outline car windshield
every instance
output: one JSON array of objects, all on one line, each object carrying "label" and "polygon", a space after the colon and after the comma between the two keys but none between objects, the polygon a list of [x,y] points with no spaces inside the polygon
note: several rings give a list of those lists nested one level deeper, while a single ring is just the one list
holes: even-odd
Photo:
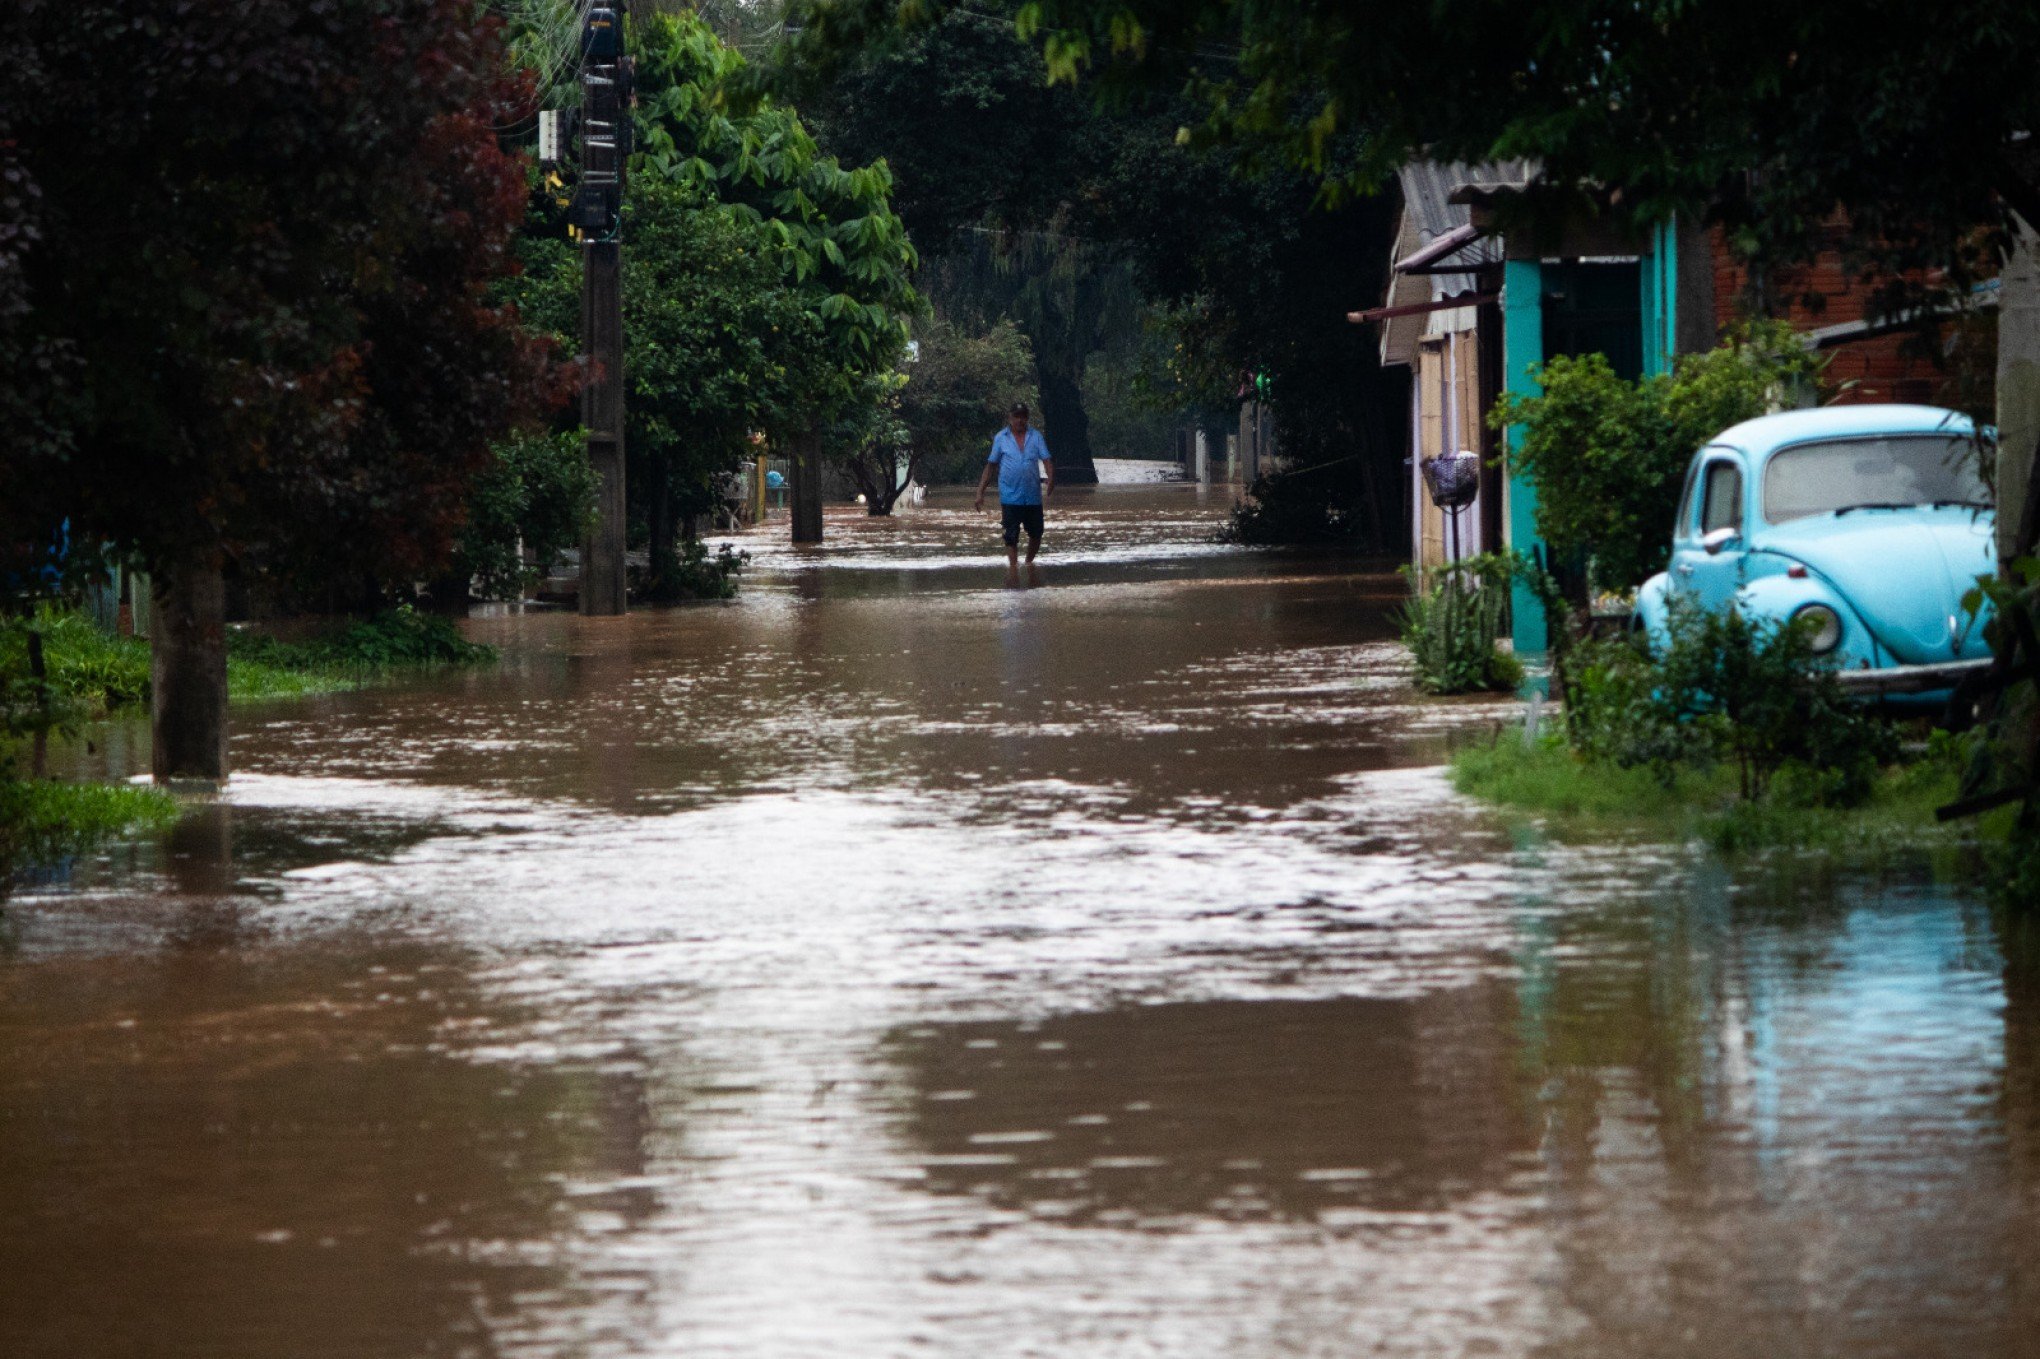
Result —
[{"label": "car windshield", "polygon": [[1890,508],[1936,504],[1989,505],[1989,496],[1979,473],[1976,444],[1966,435],[1890,435],[1806,444],[1786,449],[1772,456],[1764,475],[1764,513],[1771,523],[1860,508]]}]

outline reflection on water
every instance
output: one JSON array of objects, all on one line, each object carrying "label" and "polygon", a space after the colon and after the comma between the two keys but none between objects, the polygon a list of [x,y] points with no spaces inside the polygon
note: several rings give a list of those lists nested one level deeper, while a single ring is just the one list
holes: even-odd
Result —
[{"label": "reflection on water", "polygon": [[925,1149],[930,1189],[980,1192],[994,1203],[1072,1222],[1166,1223],[1182,1215],[1312,1218],[1329,1208],[1353,1205],[1391,1211],[1430,1210],[1504,1183],[1537,1145],[1509,1038],[1514,1018],[1507,988],[1491,983],[1403,999],[1167,1003],[1059,1016],[1036,1022],[984,1021],[905,1030],[889,1046],[916,1086],[905,1129]]},{"label": "reflection on water", "polygon": [[565,1181],[625,1182],[643,1168],[646,1117],[641,1079],[627,1070],[482,1066],[434,1053],[436,1031],[463,1023],[474,1007],[460,961],[414,950],[359,953],[352,978],[321,962],[208,948],[142,962],[45,965],[0,979],[0,1012],[9,1016],[0,1069],[8,1116],[0,1122],[0,1171],[9,1221],[0,1238],[0,1333],[7,1355],[489,1354],[533,1301],[627,1340],[615,1310],[630,1295],[561,1268],[559,1242],[591,1229],[591,1214],[625,1224],[644,1215],[650,1199],[625,1193],[585,1202],[561,1194]]},{"label": "reflection on water", "polygon": [[[336,1355],[2040,1355],[2040,948],[1926,877],[1735,872],[1686,849],[1556,847],[1495,825],[1424,768],[1507,706],[1417,704],[1391,641],[1395,578],[1331,559],[1243,553],[1208,541],[1220,505],[1178,488],[1066,497],[1052,515],[1048,588],[1008,593],[992,526],[949,501],[887,524],[844,515],[821,552],[764,544],[739,602],[598,620],[543,614],[476,620],[503,667],[239,713],[236,784],[158,841],[111,850],[10,904],[0,1009],[0,1355]],[[147,763],[133,731],[76,760],[117,774]]]}]

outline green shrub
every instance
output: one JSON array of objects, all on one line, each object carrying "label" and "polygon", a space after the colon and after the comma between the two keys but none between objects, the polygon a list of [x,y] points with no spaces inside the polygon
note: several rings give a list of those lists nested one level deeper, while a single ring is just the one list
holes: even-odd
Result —
[{"label": "green shrub", "polygon": [[353,672],[380,672],[395,668],[422,668],[484,664],[494,660],[494,649],[464,640],[451,620],[402,605],[367,619],[347,623],[304,642],[289,643],[256,634],[237,632],[230,637],[229,654],[286,669],[313,670],[322,668]]},{"label": "green shrub", "polygon": [[1585,757],[1625,768],[1650,767],[1668,784],[1682,768],[1730,767],[1744,801],[1761,800],[1777,786],[1784,799],[1805,805],[1849,806],[1865,798],[1881,764],[1896,757],[1893,731],[1843,694],[1830,666],[1812,652],[1806,626],[1749,619],[1737,611],[1673,610],[1668,643],[1654,656],[1639,641],[1583,643],[1572,657],[1568,691],[1570,740]]},{"label": "green shrub", "polygon": [[[82,614],[45,606],[32,617],[0,620],[0,735],[73,728],[79,722],[145,703],[150,693],[150,647],[144,639],[111,636]],[[449,620],[402,606],[366,620],[351,622],[303,641],[288,641],[240,629],[229,630],[227,641],[229,693],[236,698],[300,695],[346,687],[391,670],[486,664],[494,659],[494,649],[465,641]],[[28,638],[31,631],[40,636],[46,672],[40,682],[28,673]]]},{"label": "green shrub", "polygon": [[1218,541],[1249,546],[1318,545],[1348,544],[1354,541],[1360,529],[1348,506],[1327,493],[1316,479],[1296,476],[1261,477],[1249,488],[1248,495],[1233,506],[1228,521],[1219,529]]},{"label": "green shrub", "polygon": [[[455,573],[474,578],[483,598],[516,600],[547,574],[562,551],[579,543],[593,518],[597,480],[579,431],[560,433],[524,433],[495,446],[495,462],[473,481],[468,494],[466,521],[456,548]],[[529,553],[537,563],[527,568],[522,553]]]},{"label": "green shrub", "polygon": [[1403,639],[1413,655],[1418,687],[1433,694],[1509,691],[1521,684],[1525,672],[1519,659],[1496,645],[1509,602],[1513,565],[1507,557],[1483,555],[1439,571],[1426,589],[1423,573],[1403,568],[1412,585],[1412,596],[1399,613]]},{"label": "green shrub", "polygon": [[1991,842],[1990,873],[2000,898],[2014,906],[2040,911],[2040,680],[2035,677],[2032,637],[2040,628],[2040,559],[2029,555],[2012,562],[2009,572],[1979,581],[1963,602],[1973,615],[1988,602],[1993,611],[1986,634],[1997,656],[2016,659],[2002,690],[1986,695],[1975,713],[1982,723],[1960,738],[1965,760],[1959,795],[1964,799],[2011,796],[2011,801],[1983,819]]},{"label": "green shrub", "polygon": [[684,541],[671,574],[647,592],[649,598],[659,602],[672,602],[682,600],[715,600],[733,598],[737,592],[737,576],[749,560],[749,554],[735,551],[725,543],[711,556],[699,539]]}]

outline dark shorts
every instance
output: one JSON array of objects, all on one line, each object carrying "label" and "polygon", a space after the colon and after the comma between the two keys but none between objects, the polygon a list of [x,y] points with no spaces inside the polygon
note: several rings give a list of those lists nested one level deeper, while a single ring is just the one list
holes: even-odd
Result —
[{"label": "dark shorts", "polygon": [[1003,537],[1007,546],[1017,546],[1021,530],[1024,528],[1030,539],[1037,541],[1042,537],[1044,527],[1043,508],[1040,504],[1023,505],[1001,503]]}]

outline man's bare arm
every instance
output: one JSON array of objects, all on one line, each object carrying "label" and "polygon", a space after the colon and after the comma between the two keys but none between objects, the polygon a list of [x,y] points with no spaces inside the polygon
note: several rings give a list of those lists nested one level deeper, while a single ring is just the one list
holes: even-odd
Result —
[{"label": "man's bare arm", "polygon": [[1047,476],[1043,492],[1044,500],[1053,494],[1055,483],[1055,468],[1052,460],[1043,459],[1043,465],[1046,469]]},{"label": "man's bare arm", "polygon": [[987,488],[996,467],[995,463],[988,461],[984,467],[977,488],[974,508],[982,509],[984,497]]}]

